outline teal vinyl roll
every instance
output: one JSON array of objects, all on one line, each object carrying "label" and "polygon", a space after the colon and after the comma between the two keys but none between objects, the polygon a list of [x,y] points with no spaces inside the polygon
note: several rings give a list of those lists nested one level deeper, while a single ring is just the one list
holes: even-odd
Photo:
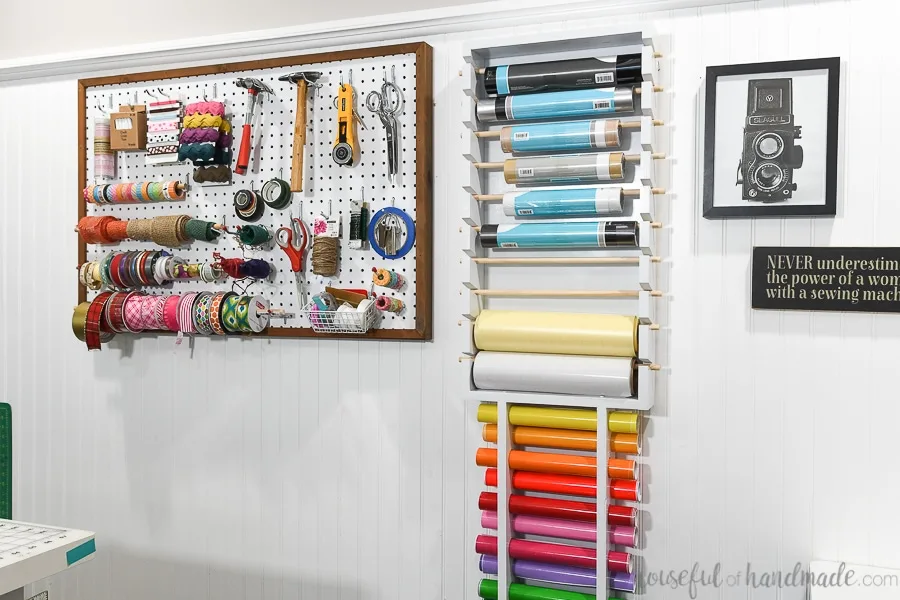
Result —
[{"label": "teal vinyl roll", "polygon": [[586,151],[600,149],[617,148],[621,143],[621,132],[620,123],[616,118],[606,120],[575,121],[567,122],[530,124],[505,127],[501,132],[501,145],[504,152],[521,153]]},{"label": "teal vinyl roll", "polygon": [[530,223],[489,225],[481,226],[479,238],[483,247],[488,248],[559,248],[563,249],[578,248],[637,247],[638,223],[631,221],[584,221],[579,222]]},{"label": "teal vinyl roll", "polygon": [[564,188],[506,193],[503,197],[503,209],[506,216],[523,217],[540,217],[551,218],[613,216],[622,214],[624,210],[623,188],[615,187],[613,188]]},{"label": "teal vinyl roll", "polygon": [[621,87],[612,89],[590,89],[561,92],[533,94],[522,96],[507,96],[478,101],[476,111],[478,119],[484,122],[503,120],[539,120],[559,118],[593,117],[617,113],[634,111],[634,93],[632,88]]}]

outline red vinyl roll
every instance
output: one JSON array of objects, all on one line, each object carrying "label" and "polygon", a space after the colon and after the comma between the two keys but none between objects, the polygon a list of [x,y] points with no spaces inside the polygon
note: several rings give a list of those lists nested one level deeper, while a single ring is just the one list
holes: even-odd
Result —
[{"label": "red vinyl roll", "polygon": [[638,481],[632,480],[612,479],[609,484],[609,494],[610,498],[615,500],[640,501],[641,497],[639,483]]},{"label": "red vinyl roll", "polygon": [[486,535],[478,535],[476,539],[475,548],[477,554],[496,556],[498,552],[498,542],[496,536]]},{"label": "red vinyl roll", "polygon": [[608,553],[607,562],[608,570],[616,572],[632,573],[633,569],[631,555],[625,552],[613,551]]},{"label": "red vinyl roll", "polygon": [[[562,500],[515,495],[511,495],[509,499],[509,512],[516,514],[550,517],[575,520],[579,521],[596,522],[596,503]],[[492,494],[495,498],[494,505],[496,505],[496,494]],[[489,509],[478,506],[484,510],[495,510]]]},{"label": "red vinyl roll", "polygon": [[610,505],[608,508],[608,524],[612,525],[635,526],[637,511],[634,507],[623,506],[619,505]]},{"label": "red vinyl roll", "polygon": [[509,545],[509,557],[516,559],[531,560],[539,562],[594,569],[597,565],[596,550],[589,548],[519,539],[511,539]]},{"label": "red vinyl roll", "polygon": [[498,472],[496,468],[487,468],[485,471],[484,482],[485,486],[492,487],[496,487],[498,484]]},{"label": "red vinyl roll", "polygon": [[496,493],[488,492],[482,492],[479,497],[478,508],[482,510],[496,511],[498,506],[497,495]]},{"label": "red vinyl roll", "polygon": [[[517,471],[512,473],[512,486],[518,490],[570,495],[586,497],[596,497],[596,478],[565,475],[534,473],[526,471]],[[487,469],[485,473],[485,486],[497,486],[497,469]]]}]

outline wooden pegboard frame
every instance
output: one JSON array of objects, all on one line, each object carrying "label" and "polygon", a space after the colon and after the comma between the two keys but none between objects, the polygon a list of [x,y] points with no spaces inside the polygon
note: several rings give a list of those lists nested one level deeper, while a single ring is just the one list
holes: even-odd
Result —
[{"label": "wooden pegboard frame", "polygon": [[[430,340],[432,335],[433,301],[432,223],[433,205],[432,160],[433,126],[433,97],[432,48],[424,42],[286,57],[83,79],[78,81],[78,129],[79,149],[78,192],[79,219],[87,214],[87,205],[81,194],[88,181],[89,149],[88,131],[85,125],[90,109],[88,95],[91,88],[142,83],[154,81],[216,76],[273,69],[302,70],[305,66],[407,55],[415,55],[414,134],[415,187],[413,194],[416,237],[412,294],[415,299],[415,315],[410,328],[376,328],[363,335],[353,334],[321,334],[304,327],[270,327],[261,335],[275,337],[316,337],[415,340]],[[357,110],[362,110],[370,128],[375,125],[377,136],[382,133],[378,119],[363,108],[365,93],[376,87],[371,85],[358,91]],[[252,174],[248,172],[247,177],[234,176],[234,185],[226,189],[232,192],[248,186]],[[239,132],[243,119],[242,109],[231,111],[236,133],[235,147],[239,142]],[[191,213],[189,204],[176,203],[170,206],[169,214]],[[88,246],[79,238],[78,265],[88,260]],[[289,164],[291,147],[289,143],[283,150],[283,160]],[[234,255],[234,248],[216,245],[215,249]],[[87,299],[87,290],[79,286],[79,303]],[[294,114],[294,93],[291,89],[290,115]],[[289,180],[289,169],[284,169],[283,178]],[[385,143],[380,137],[378,149]],[[286,124],[292,131],[292,120]],[[372,213],[380,206],[373,205]],[[390,267],[390,261],[385,261],[385,266]],[[229,289],[225,283],[220,289]]]}]

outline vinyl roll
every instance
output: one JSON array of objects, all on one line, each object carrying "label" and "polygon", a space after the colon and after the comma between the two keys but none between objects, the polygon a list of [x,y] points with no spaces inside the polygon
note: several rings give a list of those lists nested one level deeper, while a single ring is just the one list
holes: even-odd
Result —
[{"label": "vinyl roll", "polygon": [[542,93],[525,96],[508,96],[478,100],[476,106],[477,119],[482,122],[566,119],[600,117],[613,114],[628,113],[635,111],[634,90],[628,86],[606,89],[592,89]]},{"label": "vinyl roll", "polygon": [[554,249],[597,248],[637,248],[639,229],[636,221],[580,221],[578,222],[519,223],[492,225],[482,225],[479,234],[479,240],[483,248],[531,248]]},{"label": "vinyl roll", "polygon": [[[637,356],[637,335],[638,319],[633,316],[517,311],[483,310],[477,317],[474,328],[474,338],[477,349],[485,351],[579,355],[633,358]],[[584,427],[567,427],[540,420],[536,422],[510,422],[517,425],[526,425],[584,429]],[[510,414],[517,409],[519,414],[526,414],[531,407],[511,407]],[[594,413],[594,426],[587,429],[596,431],[596,411],[583,411]]]},{"label": "vinyl roll", "polygon": [[633,573],[633,563],[631,555],[625,552],[617,551],[609,551],[607,557],[607,566],[608,570],[616,572]]},{"label": "vinyl roll", "polygon": [[634,593],[636,590],[636,578],[634,574],[622,572],[609,573],[607,586],[610,590],[627,592],[628,593]]},{"label": "vinyl roll", "polygon": [[540,542],[515,538],[510,540],[508,551],[510,558],[517,559],[532,560],[545,563],[587,568],[595,568],[597,561],[597,553],[595,549],[545,542]]},{"label": "vinyl roll", "polygon": [[611,479],[609,483],[609,497],[614,500],[619,500],[641,502],[641,494],[640,483],[635,480]]},{"label": "vinyl roll", "polygon": [[[596,497],[596,478],[579,476],[529,472],[525,471],[517,471],[512,473],[511,478],[512,487],[522,491],[540,492],[556,494],[564,494],[591,498]],[[485,472],[484,482],[486,486],[497,487],[497,468],[488,468]]]},{"label": "vinyl roll", "polygon": [[[510,515],[510,523],[514,532],[525,535],[535,535],[587,542],[596,542],[596,525],[578,521],[521,515]],[[486,529],[498,530],[498,517],[496,512],[483,510],[481,518],[481,526]]]},{"label": "vinyl roll", "polygon": [[[508,456],[509,465],[510,469],[535,473],[544,473],[570,475],[586,477],[596,477],[596,457],[592,456],[531,452],[516,450],[511,450]],[[476,455],[476,465],[484,467],[497,467],[498,457],[497,448],[477,448]]]},{"label": "vinyl roll", "polygon": [[636,364],[635,359],[591,356],[570,356],[486,351],[476,354],[472,373],[475,387],[479,389],[536,392],[621,398],[633,397],[636,392]]},{"label": "vinyl roll", "polygon": [[638,434],[624,433],[610,433],[609,441],[610,445],[610,452],[625,454],[632,454],[639,455],[641,452],[640,438]]},{"label": "vinyl roll", "polygon": [[[509,585],[508,594],[508,600],[597,600],[595,595],[537,586],[514,583]],[[498,581],[493,579],[484,579],[480,581],[478,595],[485,600],[498,600],[499,596]]]},{"label": "vinyl roll", "polygon": [[478,507],[480,510],[497,511],[497,503],[498,501],[496,493],[488,492],[482,492],[479,496]]},{"label": "vinyl roll", "polygon": [[637,479],[637,466],[635,460],[627,459],[609,458],[607,463],[608,475],[609,479],[628,479],[633,480]]},{"label": "vinyl roll", "polygon": [[632,412],[613,411],[608,413],[608,428],[610,432],[615,433],[637,434],[639,431],[639,421],[640,417],[638,413]]},{"label": "vinyl roll", "polygon": [[[562,585],[589,587],[597,587],[596,569],[556,565],[552,565],[544,563],[524,560],[513,560],[511,565],[513,574],[517,577],[530,580]],[[496,575],[498,570],[498,562],[497,557],[484,555],[480,559],[480,569],[483,573]]]},{"label": "vinyl roll", "polygon": [[609,505],[607,511],[607,521],[609,525],[618,526],[635,526],[637,518],[637,509],[633,507],[618,505]]},{"label": "vinyl roll", "polygon": [[505,193],[503,197],[503,210],[505,215],[514,217],[565,218],[607,216],[616,216],[624,213],[624,201],[623,188],[613,187],[605,188],[563,188],[534,190]]},{"label": "vinyl roll", "polygon": [[625,176],[624,154],[620,152],[595,154],[581,154],[552,157],[533,157],[504,160],[504,178],[507,183],[524,186],[596,184],[623,180]]},{"label": "vinyl roll", "polygon": [[592,409],[556,408],[518,405],[510,407],[509,414],[509,422],[514,425],[537,426],[543,426],[567,429],[597,431],[597,411]]},{"label": "vinyl roll", "polygon": [[479,405],[477,412],[477,422],[490,423],[496,424],[498,421],[498,408],[496,404],[483,403]]},{"label": "vinyl roll", "polygon": [[[533,427],[517,426],[512,428],[512,440],[514,444],[521,446],[529,446],[588,451],[596,451],[597,441],[597,432]],[[487,424],[483,426],[482,435],[484,441],[497,444],[498,436],[497,425]]]},{"label": "vinyl roll", "polygon": [[590,57],[534,63],[495,66],[485,68],[483,79],[486,92],[490,95],[513,95],[572,90],[599,88],[620,85],[636,85],[642,81],[642,56],[636,53],[604,57]]},{"label": "vinyl roll", "polygon": [[500,134],[501,149],[507,153],[548,153],[582,151],[616,148],[621,145],[621,121],[616,119],[530,124],[502,127]]},{"label": "vinyl roll", "polygon": [[475,552],[479,554],[496,556],[498,551],[498,541],[496,536],[483,535],[479,535],[476,537],[475,548]]},{"label": "vinyl roll", "polygon": [[612,545],[619,545],[629,547],[636,547],[637,543],[637,531],[635,527],[631,526],[627,526],[618,525],[608,527],[608,543]]}]

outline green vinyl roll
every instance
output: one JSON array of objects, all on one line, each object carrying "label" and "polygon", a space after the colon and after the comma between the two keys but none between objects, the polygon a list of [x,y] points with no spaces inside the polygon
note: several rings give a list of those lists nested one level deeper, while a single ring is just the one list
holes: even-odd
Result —
[{"label": "green vinyl roll", "polygon": [[[521,584],[511,584],[509,588],[508,600],[596,600],[596,596],[588,594]],[[479,596],[486,600],[498,600],[498,580],[484,579],[480,581]]]}]

